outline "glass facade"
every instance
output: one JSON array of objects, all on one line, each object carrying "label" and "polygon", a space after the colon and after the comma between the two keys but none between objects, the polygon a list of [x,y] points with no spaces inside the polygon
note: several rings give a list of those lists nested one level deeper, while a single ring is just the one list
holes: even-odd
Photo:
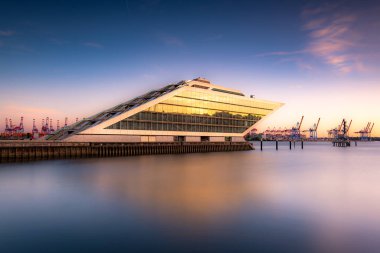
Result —
[{"label": "glass facade", "polygon": [[264,116],[273,111],[276,105],[272,103],[258,102],[254,100],[249,100],[235,96],[204,92],[196,90],[192,91],[187,90],[183,92],[155,105],[150,107],[143,111],[131,116],[108,127],[106,129],[148,130],[152,131],[172,131],[195,132],[239,133],[242,133],[254,124]]}]

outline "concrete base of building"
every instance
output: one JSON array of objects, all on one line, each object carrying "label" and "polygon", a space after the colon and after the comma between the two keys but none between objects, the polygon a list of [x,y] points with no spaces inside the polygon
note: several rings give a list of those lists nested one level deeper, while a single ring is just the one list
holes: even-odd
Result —
[{"label": "concrete base of building", "polygon": [[73,142],[53,142],[49,141],[41,142],[29,141],[25,142],[21,141],[0,142],[0,162],[12,162],[51,159],[80,158],[89,157],[109,157],[124,156],[147,155],[170,154],[200,153],[209,152],[224,152],[235,151],[254,150],[253,146],[249,143],[245,142],[173,142],[170,143],[166,142],[159,143],[155,142],[125,143],[95,143]]},{"label": "concrete base of building", "polygon": [[154,142],[158,143],[167,142],[171,143],[176,141],[180,137],[186,142],[200,142],[205,139],[210,142],[226,142],[227,138],[232,142],[245,142],[245,139],[242,137],[233,137],[215,136],[217,137],[211,136],[152,136],[130,135],[100,135],[84,134],[79,135],[73,135],[62,141],[69,142],[96,142],[101,143],[106,142],[123,143]]}]

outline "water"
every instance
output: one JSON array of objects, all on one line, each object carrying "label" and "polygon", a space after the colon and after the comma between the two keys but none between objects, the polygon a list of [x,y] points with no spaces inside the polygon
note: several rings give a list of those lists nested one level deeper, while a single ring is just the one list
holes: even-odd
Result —
[{"label": "water", "polygon": [[273,144],[264,147],[264,151],[151,156],[34,162],[30,163],[0,164],[0,253],[23,252],[380,252],[380,161],[377,157],[380,151],[380,143],[359,143],[359,147],[335,148],[328,144],[305,144],[305,149],[301,150],[299,146],[290,151],[287,145],[281,146],[277,152]]}]

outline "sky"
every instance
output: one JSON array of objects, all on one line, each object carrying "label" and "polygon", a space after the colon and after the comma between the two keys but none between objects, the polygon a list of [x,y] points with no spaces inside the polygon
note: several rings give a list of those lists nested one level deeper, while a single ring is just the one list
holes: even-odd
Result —
[{"label": "sky", "polygon": [[328,130],[339,125],[342,119],[353,120],[352,132],[360,130],[370,121],[375,123],[373,135],[380,136],[380,10],[380,1],[272,1],[232,1],[227,0],[209,1],[154,0],[134,1],[130,0],[90,1],[34,1],[2,0],[0,6],[0,119],[2,123],[8,117],[18,124],[20,116],[24,116],[27,131],[35,117],[38,128],[42,118],[49,117],[62,123],[66,116],[71,123],[77,118],[87,117],[153,89],[182,80],[204,77],[216,84],[241,90],[248,95],[252,94],[256,97],[286,103],[283,107],[257,125],[259,131],[274,127],[279,128],[292,127],[305,115],[303,129],[309,128],[321,117],[319,136],[325,136]]}]

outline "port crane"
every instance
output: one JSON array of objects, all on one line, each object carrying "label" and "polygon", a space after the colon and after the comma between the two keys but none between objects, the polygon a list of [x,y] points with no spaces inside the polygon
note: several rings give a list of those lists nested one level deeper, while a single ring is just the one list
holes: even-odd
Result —
[{"label": "port crane", "polygon": [[[351,119],[350,122],[347,127],[347,123],[345,119],[343,119],[341,123],[338,127],[328,130],[328,138],[336,139],[337,138],[341,135],[343,134],[343,135],[345,134],[341,132],[343,131],[344,129],[346,133],[345,133],[347,136],[351,127],[352,121]],[[342,128],[345,127],[345,129]]]},{"label": "port crane", "polygon": [[374,122],[368,122],[366,126],[361,130],[357,132],[354,132],[360,135],[359,136],[360,140],[364,141],[368,141],[370,139],[372,131],[374,126]]},{"label": "port crane", "polygon": [[297,122],[296,126],[292,127],[291,130],[291,139],[301,139],[301,132],[300,130],[303,122],[304,116],[302,116],[300,122]]},{"label": "port crane", "polygon": [[301,132],[309,132],[309,139],[316,140],[318,138],[317,131],[319,126],[320,120],[320,119],[319,117],[317,123],[313,123],[315,124],[310,128],[308,130],[304,130]]}]

